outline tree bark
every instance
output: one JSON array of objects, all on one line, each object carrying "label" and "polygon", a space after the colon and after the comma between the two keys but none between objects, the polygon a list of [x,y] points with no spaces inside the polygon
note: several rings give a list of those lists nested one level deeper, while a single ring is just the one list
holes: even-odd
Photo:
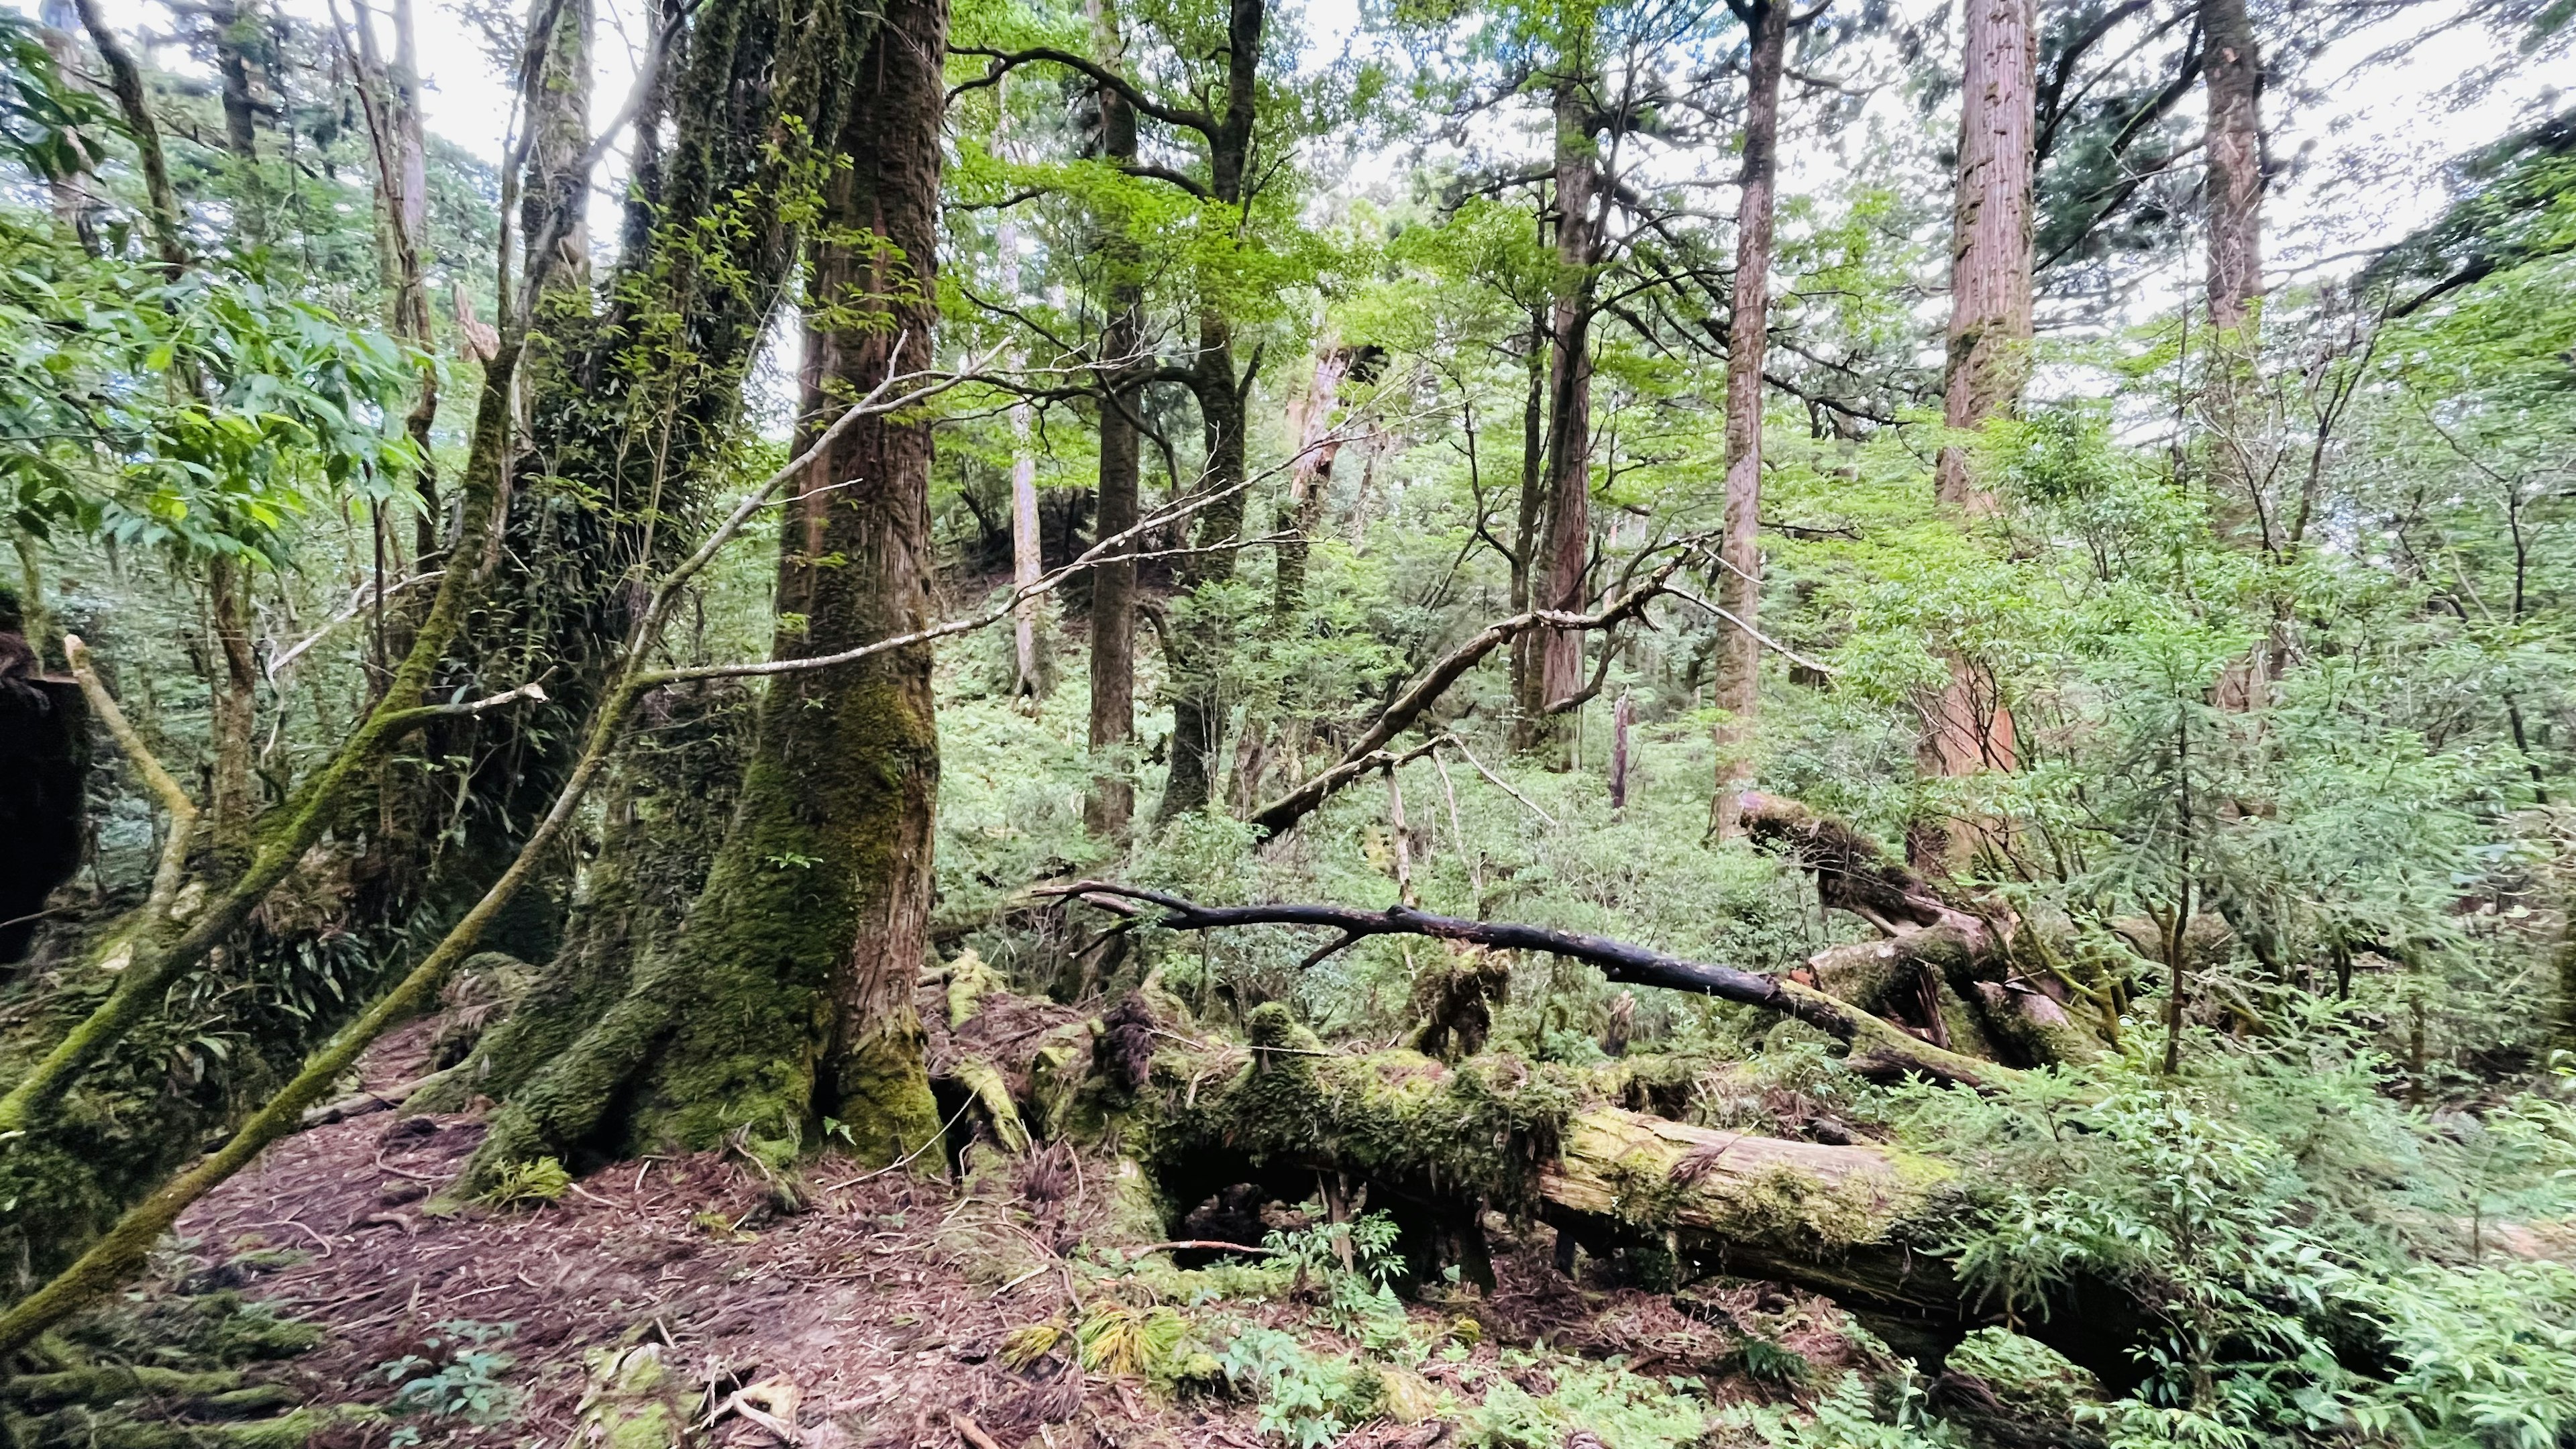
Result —
[{"label": "tree bark", "polygon": [[546,292],[586,307],[590,264],[586,199],[591,178],[580,162],[591,143],[589,114],[592,74],[593,0],[531,0],[530,25],[553,13],[553,27],[543,46],[532,114],[524,121],[530,160],[528,183],[521,199],[521,243],[524,250],[523,273],[534,270],[536,249],[547,244],[550,217],[560,213],[573,219],[555,241],[557,255],[547,275]]},{"label": "tree bark", "polygon": [[[2209,482],[2221,531],[2259,545],[2269,554],[2282,547],[2281,529],[2261,490],[2250,399],[2259,347],[2258,300],[2261,294],[2261,200],[2265,185],[2261,104],[2262,71],[2258,42],[2245,0],[2200,0],[2198,11],[2204,42],[2202,66],[2208,113],[2205,147],[2206,293],[2211,334],[2203,415],[2209,433]],[[2232,708],[2248,708],[2263,691],[2267,650],[2259,643],[2250,658],[2231,668],[2221,686],[2222,703]]]},{"label": "tree bark", "polygon": [[[1509,604],[1515,615],[1532,609],[1532,577],[1546,516],[1545,454],[1550,323],[1545,311],[1531,312],[1525,356],[1526,386],[1523,414],[1522,455],[1513,546],[1509,562]],[[1509,747],[1515,755],[1534,749],[1546,715],[1543,693],[1543,635],[1525,634],[1514,637],[1509,657],[1512,711]]]},{"label": "tree bark", "polygon": [[[1966,54],[1954,219],[1952,302],[1945,380],[1945,426],[1954,431],[1979,431],[1990,418],[2014,413],[2028,374],[2033,326],[2033,263],[2036,37],[2031,0],[1968,0]],[[1923,703],[1924,727],[1917,746],[1918,772],[1932,778],[2014,768],[2017,753],[2012,720],[1990,670],[1955,652],[1947,658],[1949,679],[1938,696]],[[1954,442],[1941,449],[1936,465],[1935,498],[1972,518],[1992,516],[1998,504],[1967,446]],[[1963,862],[1974,833],[1964,822],[1925,816],[1909,836],[1909,853],[1921,864],[1946,870]]]},{"label": "tree bark", "polygon": [[[824,1118],[839,1122],[861,1155],[888,1162],[920,1148],[938,1132],[910,993],[926,954],[938,760],[927,644],[772,680],[761,709],[738,808],[681,937],[646,963],[626,995],[504,1107],[468,1178],[481,1179],[506,1162],[663,1146],[708,1147],[738,1135],[752,1150],[778,1160],[820,1140]],[[946,23],[945,0],[901,0],[887,7],[854,71],[859,85],[834,147],[849,160],[827,184],[809,264],[816,294],[834,302],[835,323],[808,331],[803,393],[807,434],[848,395],[930,360]],[[811,657],[923,628],[928,611],[930,430],[925,422],[899,414],[872,416],[849,428],[805,470],[782,520],[776,658]]]},{"label": "tree bark", "polygon": [[1736,799],[1753,781],[1752,743],[1758,719],[1761,645],[1757,637],[1762,564],[1759,544],[1768,276],[1772,250],[1780,88],[1788,29],[1788,0],[1753,0],[1744,14],[1751,35],[1738,232],[1727,360],[1724,510],[1718,602],[1742,623],[1721,632],[1717,642],[1714,703],[1726,716],[1714,727],[1717,769],[1711,824],[1716,839],[1737,834]]},{"label": "tree bark", "polygon": [[208,562],[207,579],[215,659],[210,660],[209,686],[211,788],[209,792],[210,841],[220,856],[236,867],[248,858],[254,805],[251,786],[258,669],[253,656],[247,573],[237,560],[219,555]]},{"label": "tree bark", "polygon": [[[1036,459],[1032,449],[1033,413],[1024,398],[1010,408],[1013,452],[1010,476],[1014,589],[1031,590],[1043,573],[1043,547],[1036,477]],[[1033,702],[1043,699],[1049,688],[1052,670],[1045,624],[1046,601],[1032,592],[1021,598],[1013,610],[1015,696]],[[1007,210],[996,231],[1004,294],[1015,306],[1019,300],[1018,229]],[[1002,120],[995,137],[996,150],[1007,160],[1014,156],[1008,134],[1008,112],[996,90]]]},{"label": "tree bark", "polygon": [[[1597,200],[1602,185],[1586,77],[1560,77],[1554,93],[1554,161],[1558,295],[1552,314],[1545,540],[1535,586],[1541,608],[1566,613],[1584,612],[1590,556],[1590,327],[1596,303]],[[1541,644],[1541,700],[1549,706],[1572,696],[1584,687],[1583,642],[1579,634],[1551,630]],[[1553,731],[1534,722],[1539,744]]]},{"label": "tree bark", "polygon": [[2260,207],[2265,184],[2260,100],[2262,73],[2258,42],[2245,0],[2199,0],[2199,16],[2204,39],[2203,72],[2208,107],[2205,196],[2208,217],[2207,294],[2211,324],[2222,333],[2242,328],[2261,290],[2260,249]]},{"label": "tree bark", "polygon": [[1297,452],[1289,468],[1288,493],[1276,547],[1272,620],[1274,629],[1287,629],[1304,610],[1311,534],[1326,502],[1339,441],[1333,438],[1332,414],[1342,382],[1351,370],[1355,353],[1329,334],[1318,341],[1310,384],[1294,401],[1288,411],[1288,435]]},{"label": "tree bark", "polygon": [[[1098,436],[1099,460],[1095,537],[1107,539],[1134,527],[1138,520],[1142,391],[1133,382],[1143,338],[1141,254],[1124,216],[1100,218],[1105,323],[1099,345],[1104,365],[1095,374],[1102,391]],[[1124,836],[1133,814],[1134,792],[1124,755],[1134,736],[1135,563],[1123,558],[1094,566],[1090,608],[1090,702],[1088,743],[1095,762],[1085,804],[1086,827],[1112,839]],[[1133,166],[1137,155],[1137,129],[1134,110],[1115,88],[1096,88],[1102,158],[1113,166]],[[1124,48],[1113,0],[1089,0],[1093,48],[1104,68],[1123,69]]]},{"label": "tree bark", "polygon": [[[1954,219],[1952,302],[1945,380],[1945,423],[1951,430],[1976,431],[1991,416],[2007,415],[2016,407],[2027,375],[2033,321],[2032,254],[2036,39],[2029,0],[1968,0],[1966,57]],[[1976,478],[1968,450],[1955,444],[1941,449],[1935,485],[1939,500],[1977,516],[1994,511],[1992,491]]]}]

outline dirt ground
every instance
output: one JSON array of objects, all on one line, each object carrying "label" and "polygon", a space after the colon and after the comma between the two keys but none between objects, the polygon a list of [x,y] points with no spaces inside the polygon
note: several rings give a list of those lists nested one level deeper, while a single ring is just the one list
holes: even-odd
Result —
[{"label": "dirt ground", "polygon": [[[388,1403],[406,1355],[443,1363],[476,1335],[510,1361],[493,1375],[513,1398],[505,1423],[397,1420],[333,1431],[346,1444],[384,1444],[407,1422],[429,1442],[570,1445],[589,1439],[579,1411],[599,1352],[650,1342],[677,1376],[709,1443],[979,1449],[1266,1445],[1252,1404],[1210,1396],[1163,1402],[1138,1383],[1083,1372],[1060,1356],[1012,1372],[997,1352],[1013,1329],[1072,1316],[1080,1287],[1066,1255],[1113,1262],[1144,1246],[1114,1224],[1099,1159],[1020,1171],[1003,1193],[900,1172],[872,1174],[826,1160],[803,1175],[804,1211],[780,1212],[772,1185],[753,1164],[720,1152],[615,1164],[580,1181],[554,1202],[511,1211],[433,1212],[428,1205],[481,1139],[479,1118],[377,1112],[314,1128],[285,1142],[194,1210],[182,1225],[199,1281],[227,1285],[330,1330],[321,1347],[272,1369],[313,1403]],[[1554,1271],[1541,1231],[1500,1245],[1498,1291],[1467,1306],[1486,1328],[1470,1362],[1493,1363],[1500,1347],[1540,1344],[1589,1356],[1623,1355],[1642,1372],[1711,1372],[1741,1314],[1790,1306],[1779,1291],[1752,1284],[1690,1298],[1581,1289]],[[417,1071],[431,1022],[389,1040],[369,1064],[370,1085],[386,1087]],[[1455,1427],[1437,1422],[1369,1425],[1341,1441],[1352,1448],[1442,1443]],[[1330,1347],[1295,1304],[1251,1309]],[[1840,1347],[1822,1314],[1800,1347],[1830,1363]],[[996,1242],[1038,1266],[994,1287]],[[1461,1305],[1418,1305],[1415,1314],[1453,1324]]]}]

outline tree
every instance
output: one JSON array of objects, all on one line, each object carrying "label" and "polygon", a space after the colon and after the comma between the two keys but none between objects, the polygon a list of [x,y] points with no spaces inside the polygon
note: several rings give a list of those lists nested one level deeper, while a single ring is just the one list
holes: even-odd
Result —
[{"label": "tree", "polygon": [[[1098,537],[1111,538],[1135,526],[1140,514],[1139,489],[1143,393],[1135,381],[1145,369],[1142,254],[1122,216],[1100,218],[1104,280],[1098,443],[1099,456],[1095,528]],[[1120,755],[1134,738],[1135,563],[1121,556],[1095,566],[1091,578],[1088,745],[1095,757],[1092,783],[1086,794],[1085,822],[1092,831],[1115,838],[1125,833],[1133,812],[1133,788]],[[1138,158],[1137,114],[1118,86],[1094,82],[1100,158],[1114,170],[1133,170]],[[1123,71],[1126,57],[1114,0],[1091,0],[1091,37],[1096,61],[1108,71]]]},{"label": "tree", "polygon": [[[1953,433],[1975,431],[2014,414],[2028,373],[2033,325],[2032,265],[2035,37],[2029,0],[1969,0],[1951,270],[1952,302],[1944,383],[1944,423]],[[1948,662],[1949,682],[1927,706],[1917,761],[1927,777],[1959,777],[1990,769],[2011,771],[2017,761],[2012,716],[1991,668],[1954,654]],[[1995,515],[1998,505],[1991,483],[1978,476],[1970,447],[1955,440],[1942,446],[1936,464],[1935,497],[1971,521]],[[1908,849],[1921,861],[1955,860],[1961,853],[1957,831],[1918,830]]]},{"label": "tree", "polygon": [[[833,1121],[862,1154],[883,1162],[917,1152],[937,1134],[910,996],[926,947],[938,762],[927,645],[777,680],[761,706],[737,809],[682,933],[643,958],[625,995],[509,1099],[473,1169],[481,1178],[529,1157],[663,1145],[710,1146],[737,1132],[778,1161],[819,1140]],[[905,0],[876,21],[848,15],[857,82],[838,132],[807,259],[811,277],[801,414],[811,440],[836,405],[928,360],[931,343],[947,13],[943,0]],[[848,428],[798,479],[781,538],[776,658],[830,655],[926,625],[930,432],[922,418],[872,416]]]},{"label": "tree", "polygon": [[1736,834],[1740,796],[1753,780],[1749,750],[1759,701],[1760,527],[1764,383],[1781,81],[1790,22],[1786,0],[1756,0],[1736,7],[1749,35],[1744,155],[1737,225],[1736,265],[1727,349],[1724,502],[1719,603],[1734,616],[1735,628],[1719,636],[1715,703],[1729,715],[1717,728],[1718,773],[1712,807],[1712,831],[1721,840]]}]

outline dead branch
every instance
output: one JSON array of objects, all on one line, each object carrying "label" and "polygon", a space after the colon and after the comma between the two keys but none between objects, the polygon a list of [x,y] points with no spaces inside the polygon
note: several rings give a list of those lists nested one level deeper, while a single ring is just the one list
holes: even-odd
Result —
[{"label": "dead branch", "polygon": [[1687,560],[1688,553],[1677,553],[1635,589],[1598,614],[1580,615],[1548,610],[1531,610],[1493,623],[1437,661],[1424,676],[1389,705],[1338,762],[1252,815],[1250,822],[1264,840],[1294,826],[1334,792],[1373,769],[1372,758],[1389,741],[1426,713],[1451,685],[1502,644],[1532,629],[1592,630],[1610,628],[1639,615],[1651,601],[1666,590],[1669,579]]},{"label": "dead branch", "polygon": [[1784,978],[1681,958],[1615,939],[1522,924],[1465,920],[1398,906],[1382,912],[1325,904],[1270,903],[1240,906],[1209,906],[1163,892],[1109,882],[1083,881],[1047,891],[1088,901],[1098,897],[1122,898],[1163,908],[1158,925],[1191,932],[1259,924],[1331,928],[1353,941],[1375,935],[1418,935],[1500,949],[1542,952],[1592,964],[1614,982],[1693,992],[1777,1012],[1822,1030],[1853,1048],[1846,1064],[1866,1076],[1912,1076],[1980,1088],[2009,1076],[2010,1069],[1929,1045],[1895,1025],[1814,988]]}]

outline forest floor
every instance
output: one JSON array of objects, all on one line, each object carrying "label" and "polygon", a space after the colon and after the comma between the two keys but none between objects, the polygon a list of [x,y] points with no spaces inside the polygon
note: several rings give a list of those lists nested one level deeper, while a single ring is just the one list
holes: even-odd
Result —
[{"label": "forest floor", "polygon": [[[605,1437],[584,1425],[585,1397],[597,1400],[608,1353],[649,1342],[707,1443],[976,1448],[1269,1445],[1254,1395],[1153,1393],[1139,1378],[1083,1371],[1068,1347],[1014,1372],[1000,1348],[1014,1329],[1076,1317],[1102,1297],[1101,1265],[1125,1263],[1147,1245],[1106,1203],[1104,1159],[1071,1163],[1073,1183],[1025,1191],[902,1172],[870,1174],[828,1158],[803,1174],[804,1210],[781,1212],[772,1182],[749,1162],[721,1152],[622,1163],[591,1174],[548,1203],[512,1210],[432,1208],[484,1131],[478,1116],[362,1115],[301,1132],[199,1206],[182,1224],[180,1255],[134,1303],[224,1289],[325,1330],[318,1347],[260,1370],[313,1404],[381,1406],[330,1431],[324,1442],[573,1445]],[[1754,1283],[1673,1296],[1579,1286],[1554,1270],[1547,1228],[1500,1234],[1495,1291],[1409,1305],[1412,1330],[1447,1347],[1421,1368],[1443,1411],[1375,1418],[1337,1440],[1349,1449],[1451,1442],[1457,1414],[1507,1380],[1520,1395],[1550,1392],[1553,1363],[1609,1361],[1639,1374],[1690,1374],[1713,1403],[1764,1398],[1763,1386],[1729,1369],[1748,1320],[1820,1368],[1854,1360],[1829,1304]],[[1324,1355],[1353,1349],[1293,1295],[1228,1304],[1236,1319],[1290,1332]],[[418,1076],[435,1021],[389,1038],[367,1065],[368,1085],[380,1089]],[[1000,1284],[996,1242],[1038,1265]],[[436,1372],[435,1392],[398,1400],[397,1382]]]}]

